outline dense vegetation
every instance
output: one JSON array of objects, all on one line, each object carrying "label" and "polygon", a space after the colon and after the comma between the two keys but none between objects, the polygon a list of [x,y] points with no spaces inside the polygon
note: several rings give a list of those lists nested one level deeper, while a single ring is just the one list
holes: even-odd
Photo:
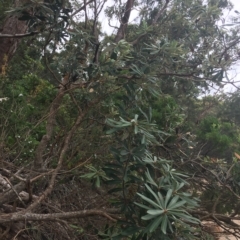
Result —
[{"label": "dense vegetation", "polygon": [[[231,95],[219,90],[232,82],[228,75],[230,69],[239,59],[239,15],[237,11],[230,25],[224,24],[223,13],[233,8],[228,0],[167,0],[161,1],[133,0],[109,2],[100,0],[80,1],[55,0],[27,1],[2,1],[0,8],[5,18],[0,20],[2,27],[0,34],[0,110],[0,182],[2,190],[0,194],[0,239],[167,239],[212,239],[216,237],[204,226],[203,221],[215,222],[226,232],[240,238],[240,226],[232,220],[239,220],[240,202],[240,97],[238,87]],[[107,34],[101,23],[107,18],[109,23]],[[19,23],[23,28],[9,28]],[[211,94],[214,87],[221,93]],[[130,21],[131,14],[136,14],[136,19]]]}]

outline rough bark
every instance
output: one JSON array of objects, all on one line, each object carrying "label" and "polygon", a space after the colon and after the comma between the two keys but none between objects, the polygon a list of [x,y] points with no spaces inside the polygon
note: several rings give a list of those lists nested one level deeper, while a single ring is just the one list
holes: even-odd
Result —
[{"label": "rough bark", "polygon": [[[13,56],[17,49],[21,40],[21,38],[0,38],[0,75],[4,75],[6,70],[7,65],[9,61]],[[2,27],[1,34],[9,34],[13,35],[18,34],[24,34],[26,31],[28,27],[26,22],[24,21],[19,21],[17,17],[15,16],[8,16],[5,20]],[[21,0],[16,0],[15,2],[15,6],[16,8],[18,6],[27,1]]]}]

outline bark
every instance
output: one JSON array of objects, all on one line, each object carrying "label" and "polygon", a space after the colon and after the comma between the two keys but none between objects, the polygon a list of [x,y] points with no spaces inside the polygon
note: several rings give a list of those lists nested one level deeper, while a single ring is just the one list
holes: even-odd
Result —
[{"label": "bark", "polygon": [[128,0],[126,6],[124,14],[121,20],[121,24],[118,30],[117,34],[115,38],[115,42],[119,42],[120,40],[124,38],[126,30],[130,16],[131,11],[134,3],[134,0]]},{"label": "bark", "polygon": [[[17,49],[21,40],[21,38],[11,38],[7,37],[9,38],[0,38],[0,75],[5,75],[7,65],[9,61],[10,61]],[[8,16],[4,22],[3,25],[2,30],[0,33],[4,35],[5,34],[15,35],[18,34],[24,34],[26,31],[28,27],[26,22],[24,21],[19,21],[17,17],[15,16]],[[16,0],[15,3],[15,7],[19,6],[20,5],[26,1]]]},{"label": "bark", "polygon": [[102,216],[112,221],[116,222],[116,220],[110,216],[107,212],[101,210],[93,209],[91,210],[86,210],[70,212],[60,213],[43,214],[29,213],[30,212],[25,213],[21,212],[17,213],[6,214],[2,214],[0,218],[0,223],[7,223],[17,221],[55,221],[59,219],[64,219],[79,218],[83,218],[91,216]]}]

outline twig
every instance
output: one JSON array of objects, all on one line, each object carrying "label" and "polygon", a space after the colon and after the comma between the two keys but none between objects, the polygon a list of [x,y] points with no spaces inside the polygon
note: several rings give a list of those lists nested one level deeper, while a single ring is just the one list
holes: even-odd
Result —
[{"label": "twig", "polygon": [[32,31],[34,32],[30,32],[23,34],[0,34],[0,38],[22,38],[35,35],[41,33],[38,31]]},{"label": "twig", "polygon": [[5,177],[4,178],[9,184],[12,190],[17,196],[20,201],[23,205],[24,207],[25,205],[25,204],[22,199],[18,193],[14,188],[10,181]]},{"label": "twig", "polygon": [[84,162],[79,164],[73,168],[67,171],[65,171],[58,173],[58,175],[67,173],[72,171],[76,169],[85,165],[92,157],[93,156],[90,157],[85,161]]}]

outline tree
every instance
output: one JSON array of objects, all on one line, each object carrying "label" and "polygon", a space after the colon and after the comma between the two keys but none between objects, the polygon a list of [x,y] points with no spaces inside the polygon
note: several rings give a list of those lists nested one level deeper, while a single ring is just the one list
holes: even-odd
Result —
[{"label": "tree", "polygon": [[[0,203],[2,210],[0,223],[4,231],[2,237],[10,238],[19,233],[26,238],[28,234],[36,238],[46,238],[81,239],[85,233],[104,239],[202,239],[207,235],[198,227],[201,219],[211,219],[228,230],[240,228],[231,220],[238,214],[238,201],[233,201],[231,205],[218,211],[219,201],[227,196],[214,194],[226,187],[231,195],[239,200],[237,178],[229,185],[229,179],[236,177],[238,165],[228,168],[220,161],[215,170],[211,163],[211,158],[204,159],[195,144],[192,134],[181,133],[181,129],[190,130],[195,124],[193,120],[187,120],[185,108],[190,101],[193,105],[198,103],[197,97],[200,91],[207,89],[210,82],[219,85],[223,84],[223,76],[237,57],[239,37],[236,32],[226,31],[217,24],[224,9],[232,6],[226,1],[209,1],[206,5],[201,1],[142,1],[138,2],[131,0],[108,7],[102,1],[92,0],[81,4],[62,1],[28,2],[12,10],[11,24],[16,20],[25,25],[23,33],[10,32],[11,36],[1,33],[0,38],[13,37],[17,39],[24,36],[21,46],[13,58],[6,74],[2,74],[2,93],[5,99],[0,103],[4,114],[1,118],[1,136],[2,172],[0,176],[2,186],[7,190],[0,193]],[[216,142],[223,131],[231,129],[228,125],[213,131],[214,118],[202,120],[200,127],[201,133],[197,137],[205,142],[210,129],[211,141]],[[115,34],[108,36],[101,30],[100,15],[104,8],[106,16],[110,19],[119,19],[119,26]],[[37,228],[35,222],[50,221],[54,229],[61,224],[62,229],[48,232],[49,225],[45,224]],[[138,20],[133,23],[129,22],[133,7],[141,9]],[[26,221],[31,231],[27,231],[27,227],[12,223]],[[108,219],[108,224],[98,223],[99,217]],[[214,184],[217,191],[212,195],[210,184]],[[215,200],[214,204],[205,204],[211,198]],[[11,231],[7,226],[13,224]],[[222,172],[229,173],[226,177]]]},{"label": "tree", "polygon": [[[0,74],[5,74],[8,62],[11,59],[15,52],[19,44],[21,35],[25,33],[27,29],[27,25],[25,21],[19,21],[19,20],[15,15],[13,16],[9,15],[11,16],[6,17],[5,21],[3,22],[1,31],[0,35],[1,39],[0,46]],[[24,1],[15,1],[14,6],[15,7],[17,7],[24,3]],[[20,36],[16,38],[16,37],[12,35],[20,35]],[[5,4],[8,6],[6,2]]]}]

